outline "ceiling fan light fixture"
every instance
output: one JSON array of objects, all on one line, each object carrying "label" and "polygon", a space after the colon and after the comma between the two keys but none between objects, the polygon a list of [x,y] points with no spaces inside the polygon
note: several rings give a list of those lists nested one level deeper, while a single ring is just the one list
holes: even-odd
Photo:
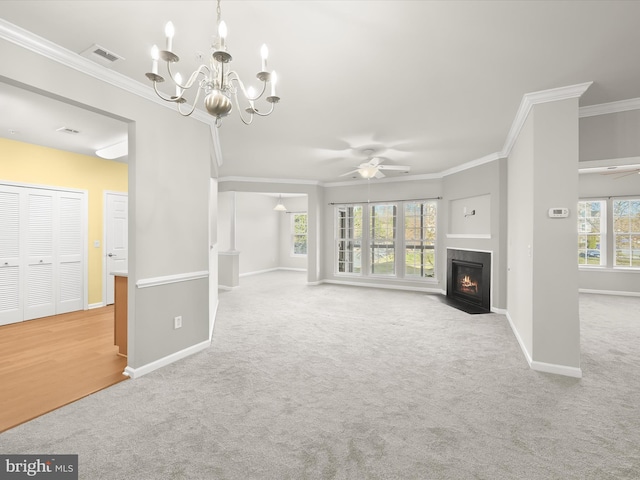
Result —
[{"label": "ceiling fan light fixture", "polygon": [[283,205],[282,200],[282,196],[280,195],[277,203],[275,207],[274,206],[274,211],[285,212],[287,211],[286,207]]}]

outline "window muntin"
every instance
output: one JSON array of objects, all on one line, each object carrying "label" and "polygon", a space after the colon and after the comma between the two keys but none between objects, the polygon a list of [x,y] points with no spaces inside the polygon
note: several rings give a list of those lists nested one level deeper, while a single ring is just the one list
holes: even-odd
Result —
[{"label": "window muntin", "polygon": [[362,206],[358,205],[352,206],[340,206],[336,208],[337,232],[337,271],[340,273],[350,273],[359,274],[362,270],[362,253],[363,211]]},{"label": "window muntin", "polygon": [[577,218],[578,224],[578,265],[606,265],[605,247],[606,231],[606,202],[602,200],[594,201],[579,201]]},{"label": "window muntin", "polygon": [[614,266],[633,267],[640,267],[640,199],[613,200],[614,260]]},{"label": "window muntin", "polygon": [[370,256],[370,273],[377,275],[387,275],[394,276],[396,272],[395,250],[396,242],[396,216],[397,206],[394,204],[378,204],[370,206],[370,240],[369,244]]},{"label": "window muntin", "polygon": [[307,213],[293,213],[292,216],[292,256],[307,256],[307,240],[308,236],[307,217],[308,219]]},{"label": "window muntin", "polygon": [[436,204],[432,202],[409,202],[404,204],[404,236],[405,278],[434,278],[435,272],[436,210]]}]

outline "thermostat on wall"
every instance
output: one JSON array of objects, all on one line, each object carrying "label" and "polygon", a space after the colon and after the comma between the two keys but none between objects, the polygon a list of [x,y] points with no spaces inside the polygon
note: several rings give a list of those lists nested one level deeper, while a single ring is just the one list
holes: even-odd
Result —
[{"label": "thermostat on wall", "polygon": [[548,212],[549,217],[554,218],[565,218],[569,216],[569,209],[567,208],[561,207],[563,208],[550,208]]}]

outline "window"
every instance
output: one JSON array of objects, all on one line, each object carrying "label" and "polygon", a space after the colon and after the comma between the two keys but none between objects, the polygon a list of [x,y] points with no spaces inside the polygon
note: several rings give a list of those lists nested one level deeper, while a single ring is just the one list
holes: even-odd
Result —
[{"label": "window", "polygon": [[303,256],[307,255],[307,213],[292,213],[292,241],[293,249],[292,254],[295,256]]},{"label": "window", "polygon": [[435,278],[437,203],[425,200],[355,205],[339,205],[335,207],[336,223],[336,274],[350,274],[364,276],[383,276],[387,278],[395,277],[399,279],[416,280]]},{"label": "window", "polygon": [[606,221],[606,202],[602,200],[595,201],[578,201],[578,265],[606,265],[605,255]]},{"label": "window", "polygon": [[436,204],[431,202],[424,202],[416,203],[412,202],[404,204],[404,235],[405,277],[433,278],[435,274],[435,250],[436,228]]},{"label": "window", "polygon": [[614,253],[614,266],[636,267],[640,267],[640,199],[632,199],[630,200],[614,200],[613,205]]},{"label": "window", "polygon": [[344,206],[338,207],[336,211],[337,223],[337,271],[340,273],[361,273],[362,227],[362,206],[356,205],[352,206]]},{"label": "window", "polygon": [[382,204],[370,206],[370,273],[378,275],[395,275],[395,255],[396,233],[396,205],[392,204]]}]

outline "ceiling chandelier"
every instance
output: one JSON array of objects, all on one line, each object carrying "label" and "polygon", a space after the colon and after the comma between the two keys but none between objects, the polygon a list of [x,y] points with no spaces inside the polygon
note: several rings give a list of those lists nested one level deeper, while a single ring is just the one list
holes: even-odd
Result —
[{"label": "ceiling chandelier", "polygon": [[[238,74],[228,67],[233,58],[227,50],[226,40],[227,34],[227,26],[221,18],[220,0],[217,0],[217,18],[218,34],[211,48],[209,65],[201,64],[184,83],[180,74],[172,71],[172,65],[178,62],[179,58],[172,49],[175,30],[171,21],[165,26],[166,50],[159,50],[155,44],[151,51],[152,61],[152,71],[146,74],[147,78],[152,81],[155,92],[162,100],[175,103],[180,114],[187,117],[194,112],[201,92],[204,92],[204,105],[208,113],[215,117],[216,126],[220,127],[222,119],[232,111],[232,97],[243,122],[248,125],[253,121],[254,115],[267,116],[273,112],[275,104],[280,100],[275,91],[277,76],[275,71],[267,71],[268,48],[264,44],[261,49],[261,68],[256,77],[262,82],[261,91],[258,95],[252,87],[246,88]],[[165,81],[164,77],[158,74],[158,62],[161,59],[166,62],[166,67],[169,77],[175,85],[175,95],[169,96],[159,91],[157,84]],[[183,112],[182,105],[187,101],[183,94],[194,87],[196,88],[196,95],[191,109]],[[269,84],[270,94],[263,99],[271,106],[265,111],[260,111],[254,103],[263,97]],[[247,105],[244,110],[248,115],[247,119],[243,113],[238,98],[238,92],[244,97],[243,102]]]}]

